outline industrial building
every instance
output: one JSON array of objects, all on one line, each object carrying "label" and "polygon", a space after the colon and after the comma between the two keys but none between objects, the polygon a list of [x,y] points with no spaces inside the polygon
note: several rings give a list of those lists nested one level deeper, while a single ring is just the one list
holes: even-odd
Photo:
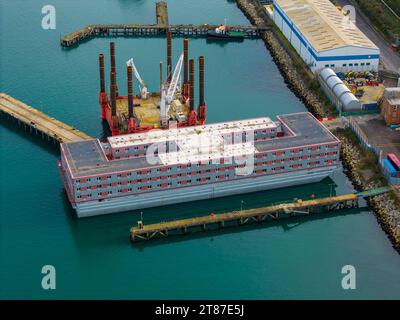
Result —
[{"label": "industrial building", "polygon": [[381,106],[381,111],[387,125],[390,126],[396,126],[400,125],[400,88],[386,88],[385,91]]},{"label": "industrial building", "polygon": [[379,66],[380,50],[365,34],[361,32],[355,24],[328,0],[274,0],[273,9],[273,18],[276,24],[298,53],[313,72],[318,72],[325,68],[331,68],[337,71],[377,71]]}]

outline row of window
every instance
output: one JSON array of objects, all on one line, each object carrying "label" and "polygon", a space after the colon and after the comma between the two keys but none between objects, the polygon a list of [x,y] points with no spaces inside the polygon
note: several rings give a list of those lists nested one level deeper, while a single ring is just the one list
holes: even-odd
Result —
[{"label": "row of window", "polygon": [[[105,184],[98,185],[94,185],[89,187],[85,186],[78,187],[77,189],[80,191],[84,191],[90,189],[104,188],[111,187],[115,187],[121,185],[133,184],[142,183],[146,183],[152,181],[166,180],[168,179],[182,177],[190,176],[201,175],[209,173],[222,172],[228,170],[228,168],[219,168],[217,169],[211,169],[192,172],[175,174],[166,176],[151,177],[151,178],[136,179],[129,181],[123,181]],[[229,168],[229,169],[233,170],[234,168],[233,166]],[[244,167],[244,165],[242,166],[235,166],[238,167]]]},{"label": "row of window", "polygon": [[[172,187],[172,182],[162,183],[157,185],[158,188],[168,187]],[[148,190],[153,188],[153,186],[150,185],[146,186],[138,186],[135,190]],[[193,180],[182,180],[177,182],[178,185],[184,185],[191,184]],[[197,182],[201,182],[210,181],[212,177],[201,177],[196,179]],[[125,189],[121,189],[117,190],[117,193],[122,193],[131,192],[134,188],[127,188]],[[310,162],[306,165],[309,167],[320,165],[322,163],[319,161],[313,161],[315,162]],[[107,196],[113,193],[112,191],[106,191],[102,192],[98,192],[98,196]],[[229,178],[229,174],[219,175],[215,177],[217,181],[218,180]],[[295,169],[302,168],[304,164],[293,164],[288,167]],[[273,171],[280,171],[285,170],[286,166],[279,166],[271,169]],[[92,197],[92,194],[86,194],[84,195],[78,195],[77,198],[79,199],[83,199]],[[267,169],[260,169],[255,171],[256,174],[262,174],[267,172]],[[95,189],[98,187],[105,187],[114,185],[113,183],[109,185],[93,186],[89,189]],[[329,159],[324,162],[328,164],[332,164],[336,161],[332,159]],[[85,191],[89,188],[83,187],[77,190]],[[141,181],[136,182],[146,182],[150,180],[144,179]],[[115,183],[116,186],[122,183]]]},{"label": "row of window", "polygon": [[[131,158],[145,157],[146,155],[146,153],[135,153],[137,154],[132,154],[126,155],[123,157],[122,158],[122,159]],[[121,159],[121,157],[119,156],[115,156],[116,161],[117,160]],[[158,155],[158,152],[154,152],[154,155]]]},{"label": "row of window", "polygon": [[[338,154],[337,150],[332,152],[317,154],[308,155],[304,155],[300,157],[294,157],[283,159],[270,160],[265,162],[257,162],[256,165],[270,165],[274,163],[278,163],[294,161],[318,158],[318,157],[333,156]],[[233,165],[229,167],[225,167],[195,171],[196,172],[179,173],[171,176],[167,176],[167,178],[176,178],[177,176],[181,176],[201,174],[218,172],[220,171],[233,170],[236,168],[242,168],[246,165]],[[106,176],[103,176],[94,178],[95,180],[100,181],[105,181],[112,178],[111,174]],[[157,172],[170,172],[172,169],[172,167],[163,167],[157,169]],[[123,178],[132,176],[132,171],[127,173],[122,173],[117,175],[117,178]],[[136,175],[146,175],[151,174],[151,170],[146,170],[142,171],[138,171]],[[185,169],[193,167],[191,164],[177,166],[180,169]],[[82,183],[91,182],[91,177],[86,179],[77,180],[78,183]],[[285,154],[284,152],[277,152],[274,156],[281,156]],[[257,155],[256,158],[261,159],[264,155]],[[206,166],[206,164],[197,164],[196,166]]]},{"label": "row of window", "polygon": [[[158,188],[172,187],[172,182],[168,182],[166,183],[162,183],[157,185]],[[117,193],[121,193],[132,192],[134,188],[128,188],[124,189],[119,189],[115,192]],[[181,180],[183,181],[178,181],[177,185],[184,185],[191,184],[193,180]],[[103,191],[105,192],[100,192],[96,195],[101,196],[107,196],[113,194],[113,191]],[[140,186],[134,189],[139,190],[148,190],[153,188],[154,187],[150,185],[148,186]],[[85,194],[83,195],[78,195],[77,197],[78,199],[82,199],[91,198],[93,194]],[[197,182],[203,182],[211,180],[211,178],[209,177],[204,177],[196,179]],[[218,179],[225,179],[229,177],[229,175],[220,175],[215,178]]]},{"label": "row of window", "polygon": [[[349,67],[353,67],[353,66],[357,67],[361,65],[362,66],[369,66],[372,64],[368,62],[366,63],[349,63],[348,65]],[[330,67],[333,68],[337,66],[334,64],[326,64],[325,66],[326,68]],[[347,67],[347,63],[346,63],[341,66],[346,67]]]},{"label": "row of window", "polygon": [[[274,162],[281,161],[287,162],[290,161],[296,161],[300,159],[304,159],[329,156],[337,155],[339,153],[336,151],[332,151],[330,152],[323,153],[317,154],[305,155],[297,157],[293,157],[284,159],[280,159],[274,160]],[[280,153],[275,153],[274,156],[282,156],[287,155],[283,152],[278,152]],[[260,154],[262,155],[256,155],[256,158],[260,159],[268,156],[268,154],[264,155]],[[296,154],[300,152],[298,152],[293,152],[293,154]]]},{"label": "row of window", "polygon": [[[135,150],[144,150],[148,149],[149,145],[142,145],[140,146],[136,146],[131,149]],[[127,147],[123,149],[121,150],[123,151],[127,152],[125,151],[130,151],[130,147]],[[115,149],[115,153],[120,153],[121,151],[120,149]]]},{"label": "row of window", "polygon": [[[129,155],[125,158],[133,158],[142,157],[146,156],[146,153],[139,153],[137,154]],[[315,146],[307,149],[307,151],[314,151],[322,149],[322,146]],[[301,148],[299,149],[294,149],[287,152],[298,153],[302,152],[305,150]],[[283,155],[286,153],[284,152],[276,152],[271,155],[275,156]],[[257,141],[255,142],[268,140],[271,138],[265,138],[267,139],[262,138],[258,138],[254,140]],[[331,148],[335,148],[338,146],[334,145],[332,145],[328,147]],[[115,159],[121,159],[121,157],[120,156],[116,156]],[[155,155],[159,154],[157,153],[159,152],[155,152]],[[208,165],[206,164],[199,164],[202,165]],[[220,162],[223,163],[223,162],[224,161]]]},{"label": "row of window", "polygon": [[[165,176],[155,177],[150,178],[138,179],[127,181],[116,182],[108,184],[94,185],[89,187],[83,186],[78,188],[79,191],[93,190],[98,189],[104,189],[110,187],[114,187],[135,184],[145,183],[153,181],[170,180],[168,179],[174,178],[190,176],[194,176],[199,174],[203,175],[207,173],[211,173],[220,172],[226,171],[226,168],[221,168],[217,169],[213,169],[193,172],[177,174]],[[196,181],[204,181],[211,180],[211,177],[201,177],[196,179]],[[303,164],[296,163],[289,166],[291,168],[296,168],[303,167]],[[307,164],[309,166],[319,165],[322,162],[318,161],[314,161]],[[285,166],[280,166],[276,167],[270,169],[273,171],[281,170],[285,169]],[[268,164],[268,165],[272,164],[272,161],[257,163],[256,166]],[[235,167],[238,168],[243,168],[244,164],[239,166],[232,166],[228,168],[232,171]],[[261,169],[254,171],[257,173],[263,172],[267,172],[267,168]],[[217,179],[224,177],[229,177],[229,174],[225,174],[216,176]],[[329,159],[324,162],[327,163],[333,163],[337,160]],[[273,163],[283,163],[278,160]],[[179,180],[177,184],[180,184]],[[189,180],[186,181],[189,183]]]}]

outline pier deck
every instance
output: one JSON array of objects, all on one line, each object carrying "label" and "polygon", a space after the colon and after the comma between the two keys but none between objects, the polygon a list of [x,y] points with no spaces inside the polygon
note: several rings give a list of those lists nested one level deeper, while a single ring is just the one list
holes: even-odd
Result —
[{"label": "pier deck", "polygon": [[132,227],[130,231],[132,241],[139,239],[148,240],[158,237],[166,237],[170,231],[180,231],[184,233],[190,228],[199,227],[205,231],[207,225],[216,224],[223,227],[226,222],[236,221],[241,225],[254,221],[260,222],[268,219],[275,220],[279,218],[280,214],[293,215],[300,213],[305,214],[311,214],[319,209],[325,211],[331,211],[339,209],[353,208],[358,206],[358,197],[354,194],[348,194],[339,196],[314,200],[305,201],[301,201],[285,204],[281,204],[248,210],[237,211],[220,214],[212,215],[159,223],[147,225],[140,227]]},{"label": "pier deck", "polygon": [[61,143],[63,142],[80,141],[93,139],[91,137],[80,131],[45,114],[32,107],[25,104],[4,93],[0,93],[0,112],[1,116],[15,120],[19,125],[33,133],[40,135],[47,140]]},{"label": "pier deck", "polygon": [[[218,27],[218,25],[208,24],[197,25],[189,24],[178,24],[170,25],[169,23],[167,3],[163,2],[156,2],[156,24],[95,24],[89,25],[79,30],[64,36],[60,41],[61,46],[66,47],[70,47],[78,44],[83,41],[91,39],[95,37],[121,37],[157,36],[162,36],[169,32],[174,36],[197,37],[206,37],[209,30],[213,30]],[[233,25],[231,26],[226,26],[232,31],[243,32],[246,38],[259,38],[262,31],[270,30],[268,26],[262,27]]]},{"label": "pier deck", "polygon": [[367,191],[362,193],[339,195],[337,196],[305,201],[299,200],[292,203],[286,203],[259,208],[225,213],[178,220],[134,227],[130,229],[131,240],[148,240],[159,237],[167,237],[171,231],[185,233],[190,229],[199,228],[205,232],[208,225],[219,225],[219,227],[224,227],[225,223],[236,221],[240,226],[252,222],[260,222],[268,220],[278,220],[281,216],[290,217],[298,215],[306,215],[315,214],[321,212],[328,212],[358,207],[358,198],[367,197],[389,192],[391,188],[387,187]]},{"label": "pier deck", "polygon": [[[154,24],[145,25],[139,24],[98,24],[94,25],[90,25],[75,32],[73,32],[63,37],[60,42],[61,46],[66,47],[70,47],[78,44],[83,41],[96,37],[128,37],[151,36],[160,36],[164,35],[169,31],[174,36],[199,37],[206,37],[209,30],[213,30],[219,26],[217,25],[205,24],[201,25],[185,24],[181,24],[169,25],[168,29],[165,26]],[[260,38],[260,32],[268,30],[268,27],[238,26],[227,26],[230,30],[244,33],[245,38]]]},{"label": "pier deck", "polygon": [[156,17],[157,25],[161,27],[168,28],[169,24],[168,10],[167,3],[163,1],[161,1],[156,3]]}]

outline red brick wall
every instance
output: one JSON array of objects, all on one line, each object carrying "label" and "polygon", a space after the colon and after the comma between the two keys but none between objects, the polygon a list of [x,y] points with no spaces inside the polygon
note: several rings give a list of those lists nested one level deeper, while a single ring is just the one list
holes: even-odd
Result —
[{"label": "red brick wall", "polygon": [[390,105],[386,99],[383,99],[383,101],[381,107],[381,113],[384,118],[387,125],[396,125],[400,124],[400,107],[399,105],[395,106]]}]

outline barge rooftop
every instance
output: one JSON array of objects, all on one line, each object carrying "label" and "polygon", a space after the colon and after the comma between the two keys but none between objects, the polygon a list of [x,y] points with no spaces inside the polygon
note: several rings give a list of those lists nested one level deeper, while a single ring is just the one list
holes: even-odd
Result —
[{"label": "barge rooftop", "polygon": [[[99,140],[92,140],[61,144],[61,149],[69,163],[72,176],[76,178],[116,172],[155,167],[160,166],[155,164],[149,164],[146,157],[140,157],[108,160],[104,146]],[[324,143],[329,144],[329,143],[336,144],[340,142],[333,134],[310,113],[304,112],[278,116],[277,119],[285,132],[285,136],[283,137],[254,142],[253,151],[262,152],[292,148],[300,148],[304,146],[316,145]],[[167,139],[180,137],[185,139],[194,135],[199,136],[208,134],[208,138],[215,139],[217,135],[221,135],[222,129],[227,126],[231,128],[235,126],[242,129],[246,127],[256,129],[260,122],[274,123],[270,118],[258,118],[260,119],[244,120],[186,128],[182,128],[166,130],[154,130],[145,134],[134,134],[108,138],[109,145],[113,148],[121,147],[124,145],[127,147],[150,142],[156,143]],[[184,156],[186,151],[190,153],[194,150],[190,149],[188,150],[178,150],[178,156]],[[244,151],[248,145],[244,143],[240,151]],[[159,159],[161,163],[167,159]],[[230,154],[231,157],[236,154]]]}]

